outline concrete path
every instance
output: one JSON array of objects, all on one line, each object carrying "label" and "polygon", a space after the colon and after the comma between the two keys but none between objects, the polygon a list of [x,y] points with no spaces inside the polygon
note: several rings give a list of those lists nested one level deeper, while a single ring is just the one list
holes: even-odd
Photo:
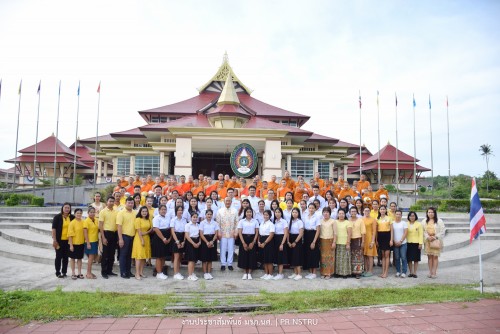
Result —
[{"label": "concrete path", "polygon": [[264,315],[235,314],[230,317],[226,315],[202,316],[191,316],[179,318],[139,318],[135,317],[125,318],[102,318],[59,321],[45,324],[39,323],[32,323],[22,326],[11,320],[0,320],[0,333],[10,334],[19,333],[41,333],[50,334],[54,333],[135,334],[199,334],[219,334],[234,333],[239,334],[262,333],[322,333],[326,334],[337,333],[365,333],[369,334],[400,333],[500,333],[500,300],[482,300],[477,302],[428,304],[401,306],[365,307],[331,311],[315,314],[295,313]]}]

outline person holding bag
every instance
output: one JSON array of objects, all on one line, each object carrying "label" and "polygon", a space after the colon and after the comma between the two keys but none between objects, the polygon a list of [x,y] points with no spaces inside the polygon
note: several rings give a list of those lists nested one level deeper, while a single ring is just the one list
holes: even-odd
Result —
[{"label": "person holding bag", "polygon": [[428,278],[436,279],[437,277],[438,258],[443,248],[443,240],[445,233],[445,226],[442,220],[438,218],[436,209],[434,207],[430,207],[427,209],[426,218],[422,222],[423,227],[425,244],[424,249],[425,249],[425,253],[428,257],[428,263],[429,271]]}]

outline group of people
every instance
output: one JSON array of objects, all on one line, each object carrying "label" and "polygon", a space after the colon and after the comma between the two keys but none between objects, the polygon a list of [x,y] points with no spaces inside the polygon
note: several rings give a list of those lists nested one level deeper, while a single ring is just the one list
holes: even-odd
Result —
[{"label": "group of people", "polygon": [[[174,176],[164,182],[164,174],[154,180],[154,187],[143,188],[134,181],[146,185],[151,177],[127,181],[123,178],[119,180],[113,196],[108,197],[105,204],[101,202],[101,194],[97,192],[84,220],[82,209],[76,208],[72,215],[69,202],[63,205],[59,214],[54,217],[52,229],[53,245],[56,251],[55,268],[57,277],[66,277],[69,256],[73,279],[83,278],[82,261],[84,253],[88,255],[89,262],[85,278],[94,279],[92,264],[97,254],[101,254],[101,276],[106,279],[116,275],[126,278],[143,279],[146,260],[155,259],[154,275],[158,279],[167,279],[165,260],[171,260],[175,279],[182,280],[181,261],[187,261],[187,280],[196,281],[195,264],[201,261],[204,280],[213,279],[212,263],[220,257],[220,271],[233,270],[233,255],[238,245],[237,266],[243,270],[243,280],[251,280],[253,271],[260,267],[264,270],[263,280],[286,278],[284,269],[290,267],[294,271],[287,277],[294,280],[339,277],[369,277],[373,275],[374,257],[383,269],[379,277],[386,278],[389,270],[391,250],[397,277],[416,277],[423,247],[428,258],[429,278],[437,278],[438,258],[442,249],[445,228],[434,207],[428,208],[425,219],[419,222],[416,212],[410,211],[405,219],[395,203],[388,203],[388,193],[382,186],[374,193],[364,174],[350,186],[341,177],[337,182],[321,180],[318,175],[307,184],[301,176],[295,182],[287,171],[278,184],[274,175],[268,183],[257,176],[247,185],[245,180],[220,174],[217,183],[202,175],[197,179],[181,176],[179,184]],[[117,250],[120,274],[112,271]],[[135,275],[130,271],[135,259]]]}]

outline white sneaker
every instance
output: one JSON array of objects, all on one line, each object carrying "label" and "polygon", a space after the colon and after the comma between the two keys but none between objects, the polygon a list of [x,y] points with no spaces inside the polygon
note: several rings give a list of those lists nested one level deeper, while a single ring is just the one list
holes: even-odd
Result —
[{"label": "white sneaker", "polygon": [[264,275],[259,278],[261,279],[266,279],[268,275],[266,274],[264,274]]},{"label": "white sneaker", "polygon": [[187,280],[193,281],[197,281],[198,279],[198,278],[195,274],[191,274],[193,275],[188,276]]},{"label": "white sneaker", "polygon": [[248,278],[248,274],[245,273],[242,278],[242,280],[247,280]]},{"label": "white sneaker", "polygon": [[179,280],[183,280],[184,278],[180,273],[176,273],[178,274],[175,274],[173,278]]},{"label": "white sneaker", "polygon": [[162,273],[160,273],[156,275],[156,278],[161,280],[165,280],[169,277],[168,276]]},{"label": "white sneaker", "polygon": [[212,280],[213,278],[214,277],[210,274],[212,273],[208,273],[209,279]]},{"label": "white sneaker", "polygon": [[314,279],[318,276],[317,275],[312,273],[310,274],[305,278],[310,279]]},{"label": "white sneaker", "polygon": [[288,276],[289,279],[293,279],[297,276],[294,272],[294,274]]},{"label": "white sneaker", "polygon": [[301,280],[303,278],[302,275],[296,275],[293,279],[297,281],[297,280]]},{"label": "white sneaker", "polygon": [[210,278],[209,279],[209,274],[208,273],[204,273],[204,275],[203,276],[205,280],[209,280]]},{"label": "white sneaker", "polygon": [[397,273],[396,273],[395,277],[400,277],[401,274],[399,272]]},{"label": "white sneaker", "polygon": [[248,274],[247,277],[248,280],[252,280],[253,279],[251,274]]},{"label": "white sneaker", "polygon": [[264,278],[264,280],[268,280],[273,279],[273,276],[269,274],[265,276],[267,277]]},{"label": "white sneaker", "polygon": [[402,273],[400,277],[402,278],[406,278],[406,274],[404,273]]},{"label": "white sneaker", "polygon": [[274,280],[280,280],[284,278],[284,275],[282,274],[278,274],[274,276],[273,279]]}]

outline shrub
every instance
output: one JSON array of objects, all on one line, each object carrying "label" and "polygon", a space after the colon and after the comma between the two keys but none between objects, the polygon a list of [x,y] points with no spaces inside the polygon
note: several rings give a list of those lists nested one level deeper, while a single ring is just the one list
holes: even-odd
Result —
[{"label": "shrub", "polygon": [[15,206],[19,205],[19,200],[20,202],[19,195],[15,194],[13,194],[8,198],[7,198],[5,202],[7,206]]},{"label": "shrub", "polygon": [[34,196],[31,200],[31,205],[42,207],[44,206],[44,198],[42,197],[38,197]]}]

